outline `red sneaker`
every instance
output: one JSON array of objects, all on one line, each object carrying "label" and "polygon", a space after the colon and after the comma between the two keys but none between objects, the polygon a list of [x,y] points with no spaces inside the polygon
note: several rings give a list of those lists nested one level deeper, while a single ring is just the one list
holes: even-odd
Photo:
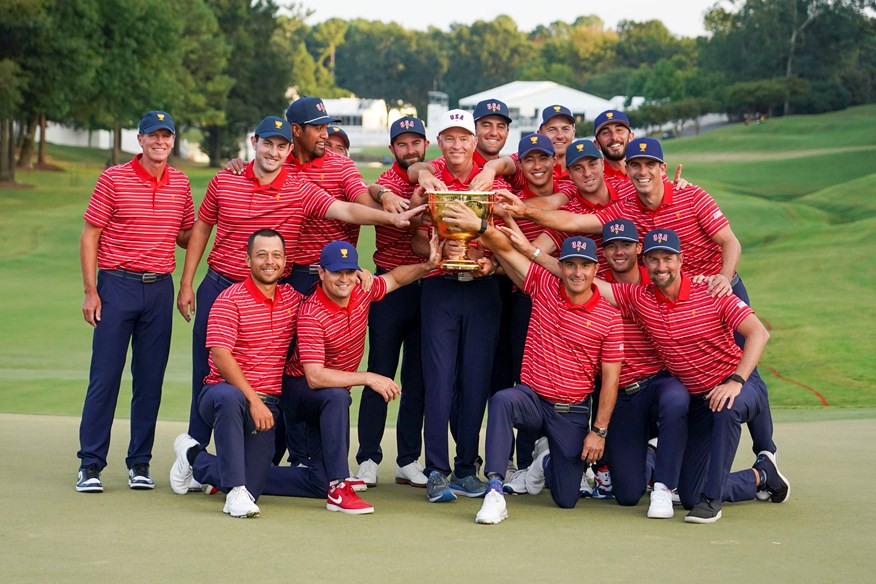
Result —
[{"label": "red sneaker", "polygon": [[326,508],[330,511],[338,511],[349,514],[369,514],[374,512],[374,508],[359,498],[359,497],[350,485],[345,480],[330,486],[328,493]]}]

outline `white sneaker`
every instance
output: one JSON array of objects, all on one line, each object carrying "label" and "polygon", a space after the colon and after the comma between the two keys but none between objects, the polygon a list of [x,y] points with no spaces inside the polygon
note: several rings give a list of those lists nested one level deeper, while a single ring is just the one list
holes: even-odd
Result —
[{"label": "white sneaker", "polygon": [[356,477],[364,482],[367,487],[370,488],[376,487],[378,482],[378,465],[372,459],[367,459],[360,464]]},{"label": "white sneaker", "polygon": [[674,514],[672,499],[672,493],[663,483],[655,482],[653,491],[650,496],[650,505],[647,513],[647,517],[652,518],[661,518],[665,519],[672,518]]},{"label": "white sneaker", "polygon": [[[546,459],[549,454],[549,450],[545,449],[540,452],[526,471],[525,480],[526,492],[531,495],[537,495],[542,491],[545,485],[545,479],[544,466]],[[535,448],[538,450],[538,441]],[[545,438],[545,446],[548,444]]]},{"label": "white sneaker", "polygon": [[184,495],[188,493],[193,477],[193,469],[187,458],[187,453],[190,448],[194,446],[198,446],[198,442],[186,433],[178,435],[174,442],[174,450],[177,457],[170,470],[169,477],[169,481],[173,491],[177,494]]},{"label": "white sneaker", "polygon": [[223,512],[237,518],[245,518],[258,517],[260,514],[260,508],[255,504],[254,499],[245,486],[239,486],[233,488],[227,495]]},{"label": "white sneaker", "polygon": [[427,484],[428,480],[417,460],[403,467],[396,465],[395,482],[398,484],[407,484],[414,487],[421,488],[425,488]]},{"label": "white sneaker", "polygon": [[590,466],[587,466],[584,472],[583,471],[579,489],[579,493],[581,497],[593,497],[595,485],[595,476]]},{"label": "white sneaker", "polygon": [[521,469],[513,472],[503,484],[503,490],[505,493],[519,495],[527,494],[526,481],[527,469]]},{"label": "white sneaker", "polygon": [[193,478],[192,477],[188,488],[188,492],[202,492],[205,490],[205,486]]},{"label": "white sneaker", "polygon": [[500,493],[493,490],[487,492],[481,508],[476,516],[476,523],[481,524],[497,524],[508,518],[508,514],[504,496]]}]

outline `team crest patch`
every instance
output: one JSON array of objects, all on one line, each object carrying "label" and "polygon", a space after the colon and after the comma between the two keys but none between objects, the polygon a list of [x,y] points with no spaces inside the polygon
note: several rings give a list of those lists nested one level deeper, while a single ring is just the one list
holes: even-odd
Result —
[{"label": "team crest patch", "polygon": [[324,113],[325,113],[325,107],[323,103],[321,102],[316,104],[316,109]]},{"label": "team crest patch", "polygon": [[691,312],[691,316],[696,316],[696,310],[692,310]]},{"label": "team crest patch", "polygon": [[335,132],[339,132],[340,130],[340,128],[335,126],[334,128],[333,126],[333,131]]},{"label": "team crest patch", "polygon": [[348,254],[348,251],[349,250],[341,248],[340,250],[342,258],[346,259]]},{"label": "team crest patch", "polygon": [[577,143],[576,148],[579,152],[583,151],[584,147],[584,144],[578,144]]},{"label": "team crest patch", "polygon": [[645,152],[647,148],[647,144],[645,143],[640,143],[639,146],[641,152]]},{"label": "team crest patch", "polygon": [[502,109],[500,104],[494,103],[491,102],[484,107],[489,110],[495,112],[499,111]]},{"label": "team crest patch", "polygon": [[409,129],[414,127],[414,122],[410,120],[402,120],[404,121],[400,121],[399,126],[400,128]]},{"label": "team crest patch", "polygon": [[158,113],[157,116],[159,120],[163,120],[165,119],[165,115],[161,113]]},{"label": "team crest patch", "polygon": [[449,119],[452,120],[462,120],[464,116],[460,113],[461,114],[450,114]]},{"label": "team crest patch", "polygon": [[613,119],[613,113],[611,112],[607,112],[606,114],[606,118],[610,120]]},{"label": "team crest patch", "polygon": [[278,129],[282,128],[282,121],[278,120],[275,120],[275,127]]},{"label": "team crest patch", "polygon": [[624,225],[620,224],[614,224],[610,226],[610,232],[614,234],[617,234],[623,232],[625,228]]},{"label": "team crest patch", "polygon": [[531,135],[530,140],[533,145],[538,143],[538,137],[536,136],[532,136]]},{"label": "team crest patch", "polygon": [[659,243],[663,243],[667,241],[668,239],[668,235],[664,233],[657,233],[652,236],[652,238],[655,242]]},{"label": "team crest patch", "polygon": [[573,250],[580,252],[586,251],[587,247],[586,242],[580,240],[576,240],[570,243]]},{"label": "team crest patch", "polygon": [[561,106],[553,106],[553,108],[555,112],[559,112],[561,110]]}]

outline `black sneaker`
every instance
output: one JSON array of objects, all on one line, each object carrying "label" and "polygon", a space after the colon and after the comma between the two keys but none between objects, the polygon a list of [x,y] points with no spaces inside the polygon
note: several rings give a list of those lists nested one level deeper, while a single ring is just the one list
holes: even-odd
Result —
[{"label": "black sneaker", "polygon": [[142,463],[133,465],[129,470],[129,479],[128,483],[130,488],[134,490],[143,490],[154,489],[155,484],[150,474],[149,464]]},{"label": "black sneaker", "polygon": [[685,522],[703,524],[716,522],[722,517],[721,501],[709,499],[703,495],[700,500],[690,511],[685,517]]},{"label": "black sneaker", "polygon": [[79,468],[77,483],[75,488],[79,492],[103,492],[103,487],[100,475],[100,471],[97,464],[90,464]]},{"label": "black sneaker", "polygon": [[770,495],[769,498],[773,503],[783,503],[789,498],[790,492],[790,483],[778,470],[774,454],[768,451],[761,451],[758,455],[753,468],[764,471],[767,477],[765,485],[760,485],[761,489],[768,491]]}]

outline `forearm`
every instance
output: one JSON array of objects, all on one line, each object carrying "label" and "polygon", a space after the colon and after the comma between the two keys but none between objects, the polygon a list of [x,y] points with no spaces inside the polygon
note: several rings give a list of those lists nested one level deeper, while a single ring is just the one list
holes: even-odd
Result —
[{"label": "forearm", "polygon": [[185,256],[183,271],[180,281],[180,286],[192,286],[196,270],[206,248],[213,226],[197,219],[188,238],[188,243]]},{"label": "forearm", "polygon": [[745,320],[754,319],[751,323],[744,322],[743,324],[750,324],[744,331],[740,330],[746,340],[741,358],[734,372],[747,380],[755,369],[762,355],[769,338],[769,333],[758,319],[753,314]]},{"label": "forearm", "polygon": [[102,230],[96,226],[86,223],[81,236],[80,245],[80,263],[84,288],[84,292],[87,294],[96,292],[96,276],[98,244],[99,238]]},{"label": "forearm", "polygon": [[[421,263],[398,266],[383,276],[387,281],[388,291],[392,291],[415,281],[436,267],[429,262],[423,262]],[[426,244],[425,255],[430,253],[429,245],[427,240]]]},{"label": "forearm", "polygon": [[609,363],[602,363],[602,376],[597,416],[592,425],[601,428],[608,428],[613,410],[617,400],[619,375],[621,366],[621,362]]},{"label": "forearm", "polygon": [[565,232],[582,233],[596,233],[601,232],[602,226],[598,219],[593,215],[584,215],[562,210],[545,210],[537,208],[527,204],[525,208],[524,217],[546,228]]},{"label": "forearm", "polygon": [[306,379],[310,388],[315,389],[342,387],[349,387],[361,385],[368,385],[368,372],[348,372],[328,368],[321,364],[314,364],[308,363],[303,365]]},{"label": "forearm", "polygon": [[435,168],[430,164],[426,162],[419,162],[410,166],[407,171],[408,173],[408,178],[410,182],[415,184],[419,183],[419,179],[421,172],[425,172],[434,176]]},{"label": "forearm", "polygon": [[722,264],[720,273],[730,281],[732,281],[737,272],[738,263],[741,257],[741,245],[735,237],[731,240],[726,242],[722,246]]}]

